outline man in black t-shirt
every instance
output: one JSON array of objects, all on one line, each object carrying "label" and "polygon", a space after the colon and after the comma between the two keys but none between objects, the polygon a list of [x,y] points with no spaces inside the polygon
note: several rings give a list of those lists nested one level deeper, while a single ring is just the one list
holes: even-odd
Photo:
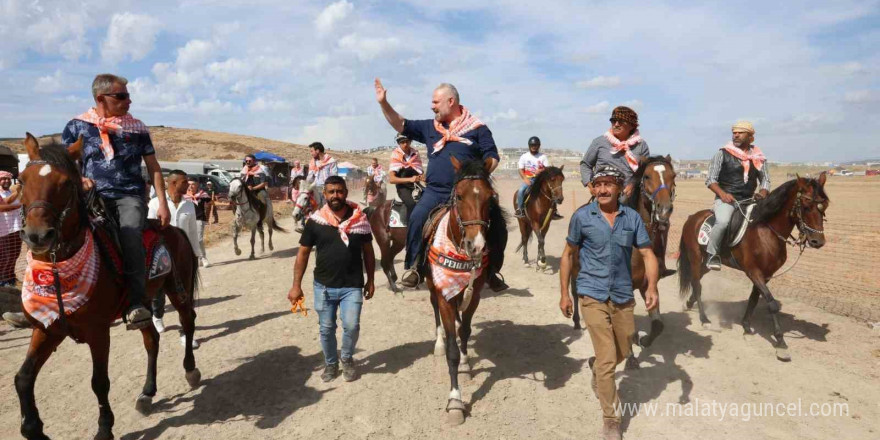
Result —
[{"label": "man in black t-shirt", "polygon": [[[323,195],[327,203],[308,218],[301,236],[298,254],[295,261],[293,284],[287,297],[294,306],[303,296],[302,281],[313,246],[318,248],[314,273],[314,310],[319,314],[320,338],[326,364],[321,380],[328,382],[337,377],[341,360],[344,379],[349,382],[356,378],[353,355],[359,335],[359,322],[363,300],[373,297],[375,262],[370,225],[366,215],[357,204],[346,200],[348,193],[345,180],[338,176],[331,176],[324,182]],[[337,358],[336,323],[337,309],[339,312],[343,329],[341,356]],[[366,271],[366,284],[364,280],[364,271]]]}]

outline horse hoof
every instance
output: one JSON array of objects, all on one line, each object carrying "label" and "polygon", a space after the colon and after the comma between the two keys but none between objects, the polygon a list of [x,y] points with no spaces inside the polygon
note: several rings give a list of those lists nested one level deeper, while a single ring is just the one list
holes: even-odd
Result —
[{"label": "horse hoof", "polygon": [[465,416],[464,411],[460,410],[448,410],[446,417],[446,421],[448,426],[458,426],[462,425],[465,421]]},{"label": "horse hoof", "polygon": [[749,325],[745,326],[743,326],[743,334],[746,335],[754,335],[755,333],[754,329]]},{"label": "horse hoof", "polygon": [[783,362],[787,362],[791,361],[791,356],[787,348],[776,348],[776,356],[778,360]]},{"label": "horse hoof", "polygon": [[196,368],[191,371],[186,372],[185,375],[187,381],[191,388],[196,388],[200,384],[201,378],[200,369]]},{"label": "horse hoof", "polygon": [[633,356],[629,356],[625,364],[625,370],[631,371],[634,370],[639,370],[640,368],[638,360]]},{"label": "horse hoof", "polygon": [[708,331],[719,332],[719,330],[715,328],[711,322],[705,322],[701,324],[703,329]]},{"label": "horse hoof", "polygon": [[[151,410],[152,403],[153,397],[144,394],[140,394],[137,399],[135,407],[138,412],[142,415],[146,416],[150,414]],[[98,438],[97,436],[94,438]]]},{"label": "horse hoof", "polygon": [[531,263],[529,262],[524,262],[523,265],[525,267],[531,267]]},{"label": "horse hoof", "polygon": [[270,252],[274,251],[274,249],[273,245],[270,244],[269,247]]},{"label": "horse hoof", "polygon": [[469,374],[471,371],[471,367],[467,359],[463,359],[459,364],[459,374]]},{"label": "horse hoof", "polygon": [[250,260],[254,260],[256,259],[254,254],[251,254],[248,259]]},{"label": "horse hoof", "polygon": [[92,438],[95,440],[113,440],[114,438],[112,432],[109,428],[105,430],[103,429],[99,429],[98,433]]}]

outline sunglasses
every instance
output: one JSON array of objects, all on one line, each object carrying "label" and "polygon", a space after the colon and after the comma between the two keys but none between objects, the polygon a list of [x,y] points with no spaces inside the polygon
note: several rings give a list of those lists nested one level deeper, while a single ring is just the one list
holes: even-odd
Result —
[{"label": "sunglasses", "polygon": [[114,98],[118,100],[126,100],[130,98],[130,93],[124,92],[120,92],[122,93],[105,94],[99,95],[102,96],[109,96]]},{"label": "sunglasses", "polygon": [[628,124],[629,124],[629,122],[622,119],[614,118],[610,118],[609,122],[610,121],[612,125],[616,123],[620,123],[621,125]]}]

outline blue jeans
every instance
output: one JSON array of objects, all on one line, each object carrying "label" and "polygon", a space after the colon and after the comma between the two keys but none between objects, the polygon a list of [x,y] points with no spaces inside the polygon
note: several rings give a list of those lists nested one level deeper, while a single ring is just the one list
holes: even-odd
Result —
[{"label": "blue jeans", "polygon": [[404,266],[406,270],[415,265],[422,242],[422,238],[423,228],[428,219],[429,214],[435,207],[448,201],[450,196],[449,192],[442,193],[434,190],[429,187],[424,190],[421,197],[410,215],[407,231],[406,249]]},{"label": "blue jeans", "polygon": [[359,323],[363,299],[363,289],[354,287],[334,288],[328,288],[317,282],[314,282],[314,310],[319,314],[320,340],[325,359],[325,365],[338,364],[336,333],[336,316],[338,308],[342,323],[343,331],[341,357],[345,360],[351,359],[359,336]]},{"label": "blue jeans", "polygon": [[526,190],[529,188],[530,184],[527,184],[523,183],[520,188],[517,192],[517,208],[522,209],[524,208]]}]

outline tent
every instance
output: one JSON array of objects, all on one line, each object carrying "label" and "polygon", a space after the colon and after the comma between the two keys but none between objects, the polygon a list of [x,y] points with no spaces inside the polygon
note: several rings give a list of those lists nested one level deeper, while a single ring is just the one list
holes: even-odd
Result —
[{"label": "tent", "polygon": [[286,162],[286,159],[282,157],[276,155],[265,151],[260,151],[254,154],[257,161],[266,162]]}]

